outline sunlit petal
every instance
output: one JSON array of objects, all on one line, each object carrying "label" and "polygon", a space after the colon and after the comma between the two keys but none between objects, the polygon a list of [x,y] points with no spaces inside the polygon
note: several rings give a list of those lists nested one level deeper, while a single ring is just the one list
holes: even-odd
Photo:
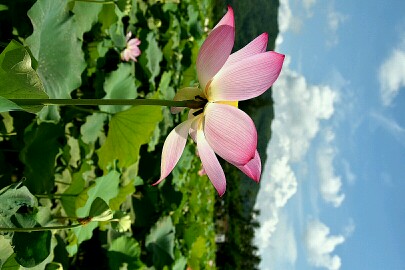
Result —
[{"label": "sunlit petal", "polygon": [[193,116],[192,113],[198,110],[193,110],[191,109],[189,113],[189,119],[193,119],[191,126],[189,130],[189,134],[191,138],[192,138],[195,143],[196,141],[197,131],[200,126],[201,126],[201,122],[203,119],[203,114],[197,115],[199,116]]},{"label": "sunlit petal", "polygon": [[210,85],[207,95],[209,101],[233,100],[244,100],[253,98],[260,95],[268,89],[275,81],[278,77],[280,73],[284,59],[284,55],[273,52],[266,52],[252,56],[220,70],[215,76]]},{"label": "sunlit petal", "polygon": [[263,33],[248,44],[244,47],[236,52],[231,54],[228,59],[223,68],[225,68],[230,65],[254,55],[265,52],[267,47],[268,39],[268,35],[267,33]]},{"label": "sunlit petal", "polygon": [[221,166],[213,150],[208,143],[205,138],[204,133],[200,128],[197,132],[197,147],[203,167],[207,175],[220,196],[224,195],[226,188],[226,180],[225,175]]},{"label": "sunlit petal", "polygon": [[205,41],[202,46],[199,52],[196,65],[197,67],[197,73],[200,84],[201,89],[204,90],[207,84],[222,67],[228,58],[232,50],[234,43],[234,27],[227,25],[221,25],[216,28],[210,33]]},{"label": "sunlit petal", "polygon": [[214,29],[222,25],[227,25],[233,27],[234,27],[234,13],[232,7],[228,5],[228,9],[227,12],[217,24],[214,28]]},{"label": "sunlit petal", "polygon": [[249,177],[255,181],[255,182],[259,182],[261,174],[261,160],[258,151],[256,150],[254,158],[252,159],[246,164],[242,166],[235,166],[239,169]]},{"label": "sunlit petal", "polygon": [[251,118],[244,112],[230,105],[210,103],[206,107],[205,112],[204,131],[207,141],[216,153],[223,158],[233,164],[238,165],[244,165],[251,160],[255,156],[255,152],[257,145],[257,131]]},{"label": "sunlit petal", "polygon": [[191,124],[193,120],[187,120],[177,126],[170,132],[165,141],[162,152],[161,165],[161,174],[160,178],[154,185],[158,184],[169,175],[179,160],[182,154],[187,140],[188,134]]},{"label": "sunlit petal", "polygon": [[133,38],[135,39],[130,39],[127,44],[127,45],[131,47],[134,46],[138,46],[142,43],[141,42],[138,38]]}]

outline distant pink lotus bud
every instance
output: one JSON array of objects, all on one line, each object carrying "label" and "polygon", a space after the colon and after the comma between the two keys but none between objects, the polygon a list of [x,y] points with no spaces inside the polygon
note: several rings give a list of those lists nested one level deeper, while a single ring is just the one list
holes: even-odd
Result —
[{"label": "distant pink lotus bud", "polygon": [[137,59],[136,59],[141,53],[141,51],[138,46],[142,43],[141,42],[138,38],[131,38],[132,34],[131,30],[130,32],[127,33],[126,38],[127,46],[121,54],[121,59],[124,61],[128,61],[133,60],[131,61],[137,62]]},{"label": "distant pink lotus bud", "polygon": [[[268,37],[268,33],[263,33],[239,51],[231,54],[234,42],[235,27],[233,10],[228,5],[228,11],[210,33],[200,49],[197,60],[197,74],[200,83],[200,87],[189,87],[179,90],[173,100],[198,100],[207,102],[201,109],[190,109],[188,120],[175,127],[167,137],[162,150],[161,171],[160,179],[154,184],[157,184],[167,177],[179,160],[184,149],[188,135],[196,142],[199,155],[205,172],[221,197],[226,189],[226,181],[224,173],[216,155],[218,155],[228,162],[234,165],[254,181],[259,182],[261,173],[261,162],[257,147],[257,131],[251,118],[238,108],[238,102],[256,97],[264,93],[276,80],[280,74],[284,59],[284,55],[271,51],[266,51]],[[172,108],[172,113],[179,112],[182,108]]]}]

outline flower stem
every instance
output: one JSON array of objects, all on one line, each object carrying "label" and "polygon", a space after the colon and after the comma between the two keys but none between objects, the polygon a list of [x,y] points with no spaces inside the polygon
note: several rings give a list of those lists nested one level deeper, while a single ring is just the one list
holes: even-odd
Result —
[{"label": "flower stem", "polygon": [[23,228],[1,228],[0,226],[0,232],[27,232],[40,231],[55,230],[68,229],[78,227],[84,225],[80,223],[76,223],[78,224],[66,225],[57,226],[41,227]]},{"label": "flower stem", "polygon": [[108,4],[115,4],[115,1],[106,1],[90,0],[74,0],[77,2],[84,2],[93,3]]},{"label": "flower stem", "polygon": [[20,106],[43,105],[71,105],[75,106],[90,105],[131,105],[135,106],[140,105],[158,106],[181,107],[186,107],[196,109],[203,108],[206,102],[197,100],[191,100],[175,101],[171,100],[149,99],[11,99],[9,100]]},{"label": "flower stem", "polygon": [[58,199],[60,199],[64,197],[76,197],[79,195],[77,194],[34,194],[35,197],[40,198]]}]

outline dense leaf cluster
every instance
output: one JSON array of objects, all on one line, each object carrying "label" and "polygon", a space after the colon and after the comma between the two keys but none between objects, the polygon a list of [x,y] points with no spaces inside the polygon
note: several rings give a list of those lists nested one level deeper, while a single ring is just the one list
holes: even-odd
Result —
[{"label": "dense leaf cluster", "polygon": [[[215,269],[215,228],[213,220],[215,193],[208,179],[197,174],[201,166],[193,146],[188,146],[172,177],[156,187],[150,185],[158,179],[160,170],[160,153],[165,136],[182,116],[173,117],[166,107],[138,107],[116,106],[59,107],[54,106],[25,109],[38,115],[20,111],[2,112],[0,118],[0,188],[4,188],[0,195],[0,227],[15,229],[0,234],[0,266],[18,270],[20,266],[40,269],[186,269]],[[195,83],[195,59],[206,32],[203,24],[206,18],[210,18],[209,1],[150,1],[128,0],[91,2],[60,0],[17,1],[0,2],[0,41],[3,46],[0,57],[0,96],[8,98],[153,98],[172,99],[177,89]],[[126,46],[125,36],[129,31],[140,40],[142,53],[137,62],[123,62],[119,55]],[[18,229],[64,226],[72,229],[24,232]],[[0,99],[1,107],[6,109],[4,101]]]},{"label": "dense leaf cluster", "polygon": [[[198,175],[201,166],[193,145],[187,146],[181,160],[167,180],[157,187],[150,185],[160,177],[160,153],[164,139],[173,126],[187,116],[172,116],[167,108],[153,107],[115,106],[62,107],[24,107],[27,112],[0,112],[0,190],[0,228],[14,228],[16,232],[1,232],[0,237],[0,267],[19,270],[21,266],[39,269],[219,269],[255,269],[260,261],[252,241],[256,223],[253,216],[259,214],[253,210],[258,186],[230,165],[224,165],[228,182],[228,191],[222,200],[217,197],[208,179]],[[151,98],[172,99],[177,89],[196,83],[195,62],[199,48],[207,32],[225,11],[225,2],[233,6],[236,14],[236,50],[264,31],[269,32],[271,49],[277,33],[277,1],[167,0],[124,0],[91,2],[64,0],[0,0],[0,108],[15,108],[2,98]],[[252,116],[259,133],[258,149],[264,163],[266,146],[271,134],[270,124],[273,114],[270,91],[258,99],[241,103],[241,107]],[[142,53],[137,62],[123,62],[119,56],[126,46],[125,35],[130,32],[140,40]],[[18,228],[35,228],[71,225],[71,230],[17,232]],[[214,238],[225,234],[225,242],[216,244]]]}]

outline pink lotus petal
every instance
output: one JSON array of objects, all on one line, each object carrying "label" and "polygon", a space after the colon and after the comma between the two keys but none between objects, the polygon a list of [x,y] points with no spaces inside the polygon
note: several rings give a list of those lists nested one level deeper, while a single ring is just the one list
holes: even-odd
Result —
[{"label": "pink lotus petal", "polygon": [[189,115],[189,119],[193,119],[193,121],[189,130],[189,134],[191,138],[192,138],[194,142],[196,142],[197,130],[200,128],[198,127],[202,127],[202,125],[201,123],[203,119],[203,115],[201,114],[197,116],[194,116],[192,113],[196,111],[198,110],[196,110],[190,109]]},{"label": "pink lotus petal", "polygon": [[246,164],[242,166],[235,166],[239,169],[249,177],[255,181],[255,182],[259,182],[261,174],[261,160],[258,151],[256,150],[254,158],[252,159]]},{"label": "pink lotus petal", "polygon": [[[194,100],[196,96],[200,96],[204,98],[204,95],[202,91],[197,87],[186,87],[181,89],[176,93],[176,94],[173,99],[174,101],[189,100]],[[183,107],[171,107],[171,113],[174,114],[179,112],[183,110],[185,108]]]},{"label": "pink lotus petal", "polygon": [[220,101],[229,100],[229,101],[250,99],[260,95],[266,91],[275,81],[278,77],[280,73],[284,59],[284,55],[272,51],[268,52],[257,54],[243,60],[241,60],[220,70],[213,79],[207,92],[208,101]]},{"label": "pink lotus petal", "polygon": [[126,35],[126,42],[128,42],[132,36],[132,32],[130,30]]},{"label": "pink lotus petal", "polygon": [[164,144],[162,152],[161,165],[161,175],[159,180],[152,185],[158,184],[169,175],[179,160],[183,152],[187,139],[189,130],[193,120],[188,120],[181,123],[172,130],[167,137]]},{"label": "pink lotus petal", "polygon": [[199,79],[201,89],[204,91],[207,84],[222,67],[228,58],[232,50],[234,43],[234,27],[227,25],[221,25],[216,28],[210,33],[200,49],[196,63],[198,79]]},{"label": "pink lotus petal", "polygon": [[227,25],[233,27],[234,27],[234,13],[232,7],[228,5],[228,10],[227,12],[217,24],[214,28],[214,29],[222,25]]},{"label": "pink lotus petal", "polygon": [[210,180],[220,196],[224,195],[226,188],[226,180],[225,175],[221,166],[213,150],[208,143],[205,138],[204,133],[200,128],[197,132],[197,147],[203,167]]},{"label": "pink lotus petal", "polygon": [[229,162],[236,165],[244,165],[254,158],[257,145],[257,132],[254,124],[251,118],[244,112],[232,106],[223,104],[211,103],[207,103],[205,111],[205,119],[204,132],[207,140],[210,145],[217,154]]},{"label": "pink lotus petal", "polygon": [[230,65],[247,58],[256,54],[262,53],[266,51],[268,40],[268,35],[267,33],[263,33],[248,44],[244,47],[236,52],[231,54],[223,67],[224,69]]},{"label": "pink lotus petal", "polygon": [[134,39],[130,39],[127,44],[127,46],[131,47],[140,45],[141,43],[141,41],[137,38],[132,38]]}]

